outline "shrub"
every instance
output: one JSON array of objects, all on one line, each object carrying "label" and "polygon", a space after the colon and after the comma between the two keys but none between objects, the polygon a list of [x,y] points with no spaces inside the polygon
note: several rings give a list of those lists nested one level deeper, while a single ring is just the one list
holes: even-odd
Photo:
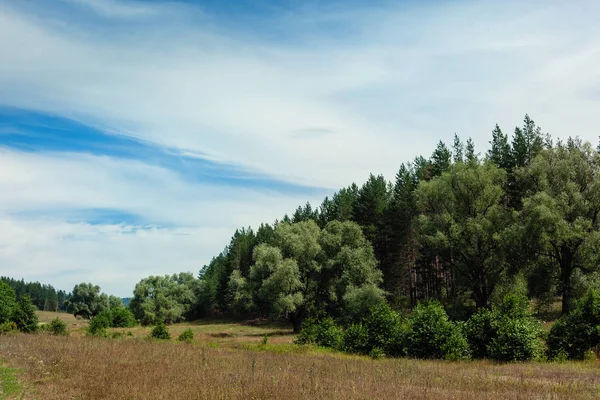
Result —
[{"label": "shrub", "polygon": [[[433,301],[434,302],[421,303],[414,309],[410,321],[410,330],[407,336],[407,352],[409,356],[420,358],[441,358],[464,359],[469,357],[468,346],[464,347],[466,342],[461,328],[457,325],[449,321],[447,314],[439,302]],[[453,343],[460,346],[456,351],[451,350]]]},{"label": "shrub", "polygon": [[103,310],[91,319],[88,326],[88,335],[93,336],[99,336],[104,337],[108,336],[107,329],[111,327],[112,321],[112,313],[108,310]]},{"label": "shrub", "polygon": [[442,350],[444,354],[444,359],[453,361],[466,360],[470,359],[472,352],[468,342],[464,334],[464,328],[462,325],[454,324],[450,335],[442,346]]},{"label": "shrub", "polygon": [[343,331],[335,322],[331,317],[325,317],[320,319],[310,318],[305,320],[302,325],[302,329],[296,341],[299,344],[315,344],[320,346],[338,349],[342,348],[343,336]]},{"label": "shrub", "polygon": [[493,326],[494,320],[494,313],[488,309],[480,309],[477,313],[471,316],[464,326],[465,334],[470,346],[474,358],[484,358],[489,356],[488,347],[496,333]]},{"label": "shrub", "polygon": [[171,336],[169,331],[167,327],[163,321],[159,321],[156,325],[152,330],[150,336],[151,338],[163,340],[170,340]]},{"label": "shrub", "polygon": [[600,294],[598,291],[590,290],[583,300],[578,302],[570,313],[562,316],[553,326],[549,334],[547,342],[549,359],[559,359],[566,354],[569,359],[583,359],[587,351],[599,345],[600,345]]},{"label": "shrub", "polygon": [[110,310],[111,316],[111,326],[117,328],[130,328],[136,326],[136,321],[134,316],[132,312],[128,308],[124,307],[117,307]]},{"label": "shrub", "polygon": [[540,339],[540,325],[534,318],[512,318],[502,317],[495,321],[495,326],[496,332],[488,348],[490,357],[497,360],[504,361],[523,361],[539,359],[543,354],[543,348]]},{"label": "shrub", "polygon": [[539,359],[543,354],[543,348],[541,340],[541,329],[540,322],[529,312],[529,301],[526,296],[520,293],[513,292],[505,295],[501,302],[494,305],[492,310],[482,309],[471,317],[465,324],[465,333],[475,358],[490,358],[502,361],[522,361]]},{"label": "shrub", "polygon": [[44,330],[52,334],[59,336],[65,336],[68,334],[67,331],[67,324],[59,318],[55,317],[49,324],[45,325],[45,329]]},{"label": "shrub", "polygon": [[194,334],[192,330],[188,328],[179,335],[178,340],[178,341],[188,343],[192,343],[194,338]]},{"label": "shrub", "polygon": [[342,349],[347,352],[354,353],[363,354],[367,354],[370,352],[368,331],[366,327],[361,323],[354,323],[349,326],[345,331],[343,336],[343,340]]},{"label": "shrub", "polygon": [[403,356],[406,352],[406,339],[408,331],[408,327],[406,323],[389,305],[384,303],[376,306],[371,309],[371,313],[363,322],[367,330],[369,339],[368,344],[368,348],[373,349],[378,348],[384,353],[391,356]]},{"label": "shrub", "polygon": [[9,332],[17,330],[17,325],[12,321],[5,321],[7,322],[0,323],[0,334],[4,334]]},{"label": "shrub", "polygon": [[36,332],[38,329],[38,318],[35,312],[35,308],[32,303],[30,297],[25,295],[21,297],[17,303],[12,318],[18,329],[23,332],[30,333]]},{"label": "shrub", "polygon": [[378,347],[373,347],[369,353],[369,356],[374,359],[379,359],[385,357],[385,353],[382,349]]}]

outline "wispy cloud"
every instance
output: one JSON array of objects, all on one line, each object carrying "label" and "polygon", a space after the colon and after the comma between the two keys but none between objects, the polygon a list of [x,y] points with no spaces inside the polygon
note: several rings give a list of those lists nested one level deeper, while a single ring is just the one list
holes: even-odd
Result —
[{"label": "wispy cloud", "polygon": [[[120,212],[125,223],[157,226],[152,234],[172,238],[176,229],[219,229],[230,232],[235,226],[273,219],[308,199],[319,199],[324,193],[319,188],[334,188],[364,179],[370,171],[392,177],[400,163],[429,152],[439,139],[451,141],[453,133],[473,137],[482,151],[496,122],[509,132],[526,112],[554,135],[576,135],[595,141],[600,82],[600,29],[595,21],[600,5],[595,0],[583,0],[576,3],[527,1],[389,2],[384,1],[318,2],[182,2],[106,0],[66,0],[54,2],[35,0],[26,2],[0,1],[0,107],[23,111],[27,123],[18,123],[14,115],[0,114],[0,143],[6,147],[0,155],[0,187],[7,196],[0,201],[0,214],[6,223],[32,230],[37,220],[51,237],[58,237],[65,222],[77,233],[101,229],[90,214],[111,210],[105,215],[107,230],[114,228]],[[206,259],[222,247],[215,243],[209,248],[189,250],[189,258]],[[90,261],[83,251],[69,255],[80,264],[101,265],[101,250],[97,260]],[[115,236],[114,242],[141,240],[144,229],[133,235]],[[101,249],[114,241],[89,240],[89,246]],[[182,261],[164,268],[171,273],[187,263]],[[54,222],[39,217],[46,210]],[[143,247],[131,246],[131,257]],[[175,257],[175,252],[163,247],[165,254]]]}]

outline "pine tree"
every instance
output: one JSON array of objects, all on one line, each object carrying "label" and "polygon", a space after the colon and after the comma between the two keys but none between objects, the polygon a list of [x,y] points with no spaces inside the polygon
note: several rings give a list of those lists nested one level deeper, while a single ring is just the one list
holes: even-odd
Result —
[{"label": "pine tree", "polygon": [[513,162],[512,164],[511,149],[508,139],[508,136],[504,134],[497,124],[492,132],[492,141],[490,141],[491,147],[487,154],[488,159],[494,163],[498,167],[508,171],[512,170]]},{"label": "pine tree", "polygon": [[20,331],[29,333],[36,332],[38,328],[38,318],[35,312],[35,308],[32,303],[30,296],[24,295],[18,300],[13,316],[13,320],[17,326]]},{"label": "pine tree", "polygon": [[431,176],[433,177],[441,175],[445,171],[450,167],[451,163],[451,152],[443,141],[439,141],[438,144],[431,157]]},{"label": "pine tree", "polygon": [[463,162],[464,149],[464,145],[457,134],[455,132],[454,136],[453,151],[453,159],[454,163]]},{"label": "pine tree", "polygon": [[475,146],[473,141],[471,137],[467,140],[466,147],[465,156],[467,163],[476,164],[478,163],[478,157],[479,155],[475,153]]}]

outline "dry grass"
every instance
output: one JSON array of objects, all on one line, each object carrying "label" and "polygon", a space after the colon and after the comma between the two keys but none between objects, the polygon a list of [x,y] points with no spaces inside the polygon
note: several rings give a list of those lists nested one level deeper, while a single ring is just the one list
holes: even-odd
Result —
[{"label": "dry grass", "polygon": [[[79,335],[68,337],[17,334],[0,337],[0,358],[23,371],[22,378],[43,399],[303,399],[511,399],[595,399],[600,397],[600,368],[594,363],[538,364],[497,364],[486,362],[456,363],[437,361],[393,360],[377,360],[326,353],[313,348],[290,345],[291,337],[286,330],[276,326],[256,327],[222,323],[171,326],[173,333],[191,326],[196,330],[198,342],[192,345],[134,339],[119,340],[83,337]],[[265,332],[281,333],[272,337],[266,347],[259,344]],[[143,336],[144,328],[135,328],[136,336]],[[259,353],[248,348],[268,350]]]},{"label": "dry grass", "polygon": [[75,318],[72,314],[63,312],[40,311],[36,311],[40,323],[44,324],[48,323],[57,317],[66,323],[69,331],[74,332],[83,332],[88,325],[88,321],[84,319],[79,319]]}]

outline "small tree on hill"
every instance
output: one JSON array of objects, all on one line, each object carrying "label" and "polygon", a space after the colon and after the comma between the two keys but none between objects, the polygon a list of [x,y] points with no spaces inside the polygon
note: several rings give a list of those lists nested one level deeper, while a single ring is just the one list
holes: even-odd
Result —
[{"label": "small tree on hill", "polygon": [[30,333],[36,332],[38,329],[38,318],[35,312],[35,308],[33,305],[29,296],[26,295],[21,297],[17,303],[13,316],[13,320],[20,331]]}]

